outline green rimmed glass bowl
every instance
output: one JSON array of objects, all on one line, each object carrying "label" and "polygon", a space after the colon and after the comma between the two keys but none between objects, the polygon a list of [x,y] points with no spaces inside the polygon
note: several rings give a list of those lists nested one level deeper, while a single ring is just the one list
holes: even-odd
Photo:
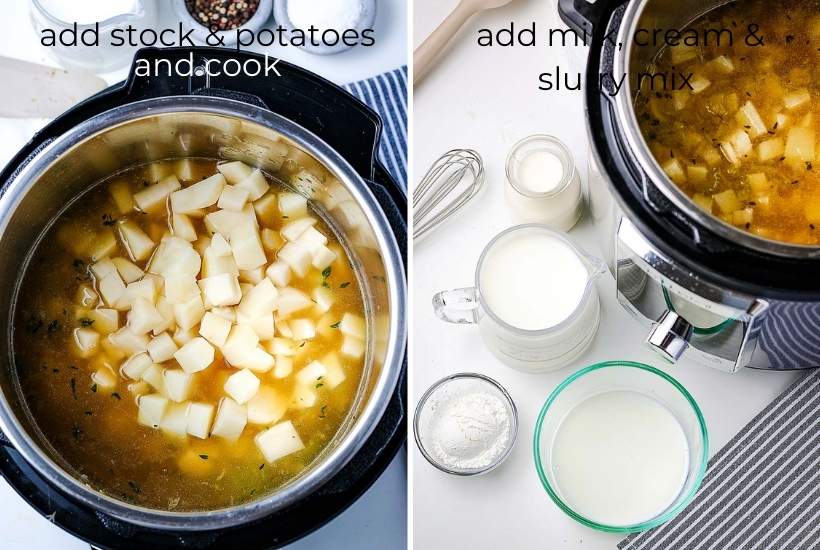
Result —
[{"label": "green rimmed glass bowl", "polygon": [[[534,430],[533,448],[536,470],[543,486],[549,496],[562,511],[583,525],[605,532],[628,533],[646,530],[662,524],[673,518],[687,506],[700,486],[706,471],[708,458],[708,434],[705,420],[695,400],[681,384],[669,375],[651,366],[629,361],[610,361],[596,364],[578,371],[562,382],[550,395],[539,413]],[[665,510],[654,517],[640,523],[621,525],[607,525],[588,518],[568,504],[562,497],[552,469],[552,448],[555,437],[563,420],[574,407],[587,399],[602,393],[619,390],[638,392],[655,399],[669,410],[680,424],[686,437],[689,456],[686,478],[677,496]]]}]

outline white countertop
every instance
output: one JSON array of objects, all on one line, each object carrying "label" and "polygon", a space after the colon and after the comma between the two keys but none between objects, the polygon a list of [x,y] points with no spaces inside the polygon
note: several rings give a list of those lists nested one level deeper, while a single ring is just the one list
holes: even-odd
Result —
[{"label": "white countertop", "polygon": [[[289,547],[295,549],[329,549],[396,550],[406,548],[407,468],[406,453],[402,451],[370,490],[343,514],[321,529]],[[312,70],[339,84],[360,80],[406,64],[406,3],[402,0],[381,0],[375,26],[377,43],[373,47],[353,49],[333,56],[315,56],[294,48],[259,49]],[[13,550],[88,548],[88,546],[50,523],[25,504],[4,480],[0,480],[0,530],[3,534],[2,549]],[[28,8],[30,0],[9,0],[3,3],[3,32],[0,36],[0,55],[51,65],[55,64],[40,45],[29,21]],[[43,123],[38,121],[0,119],[0,164],[4,164],[13,154]],[[103,76],[110,84],[122,80],[127,73],[126,68]],[[161,0],[160,21],[168,21],[171,11],[166,0]]]},{"label": "white countertop", "polygon": [[[689,389],[706,415],[712,455],[798,376],[794,373],[745,370],[733,375],[683,361],[673,366],[663,364],[641,344],[647,330],[616,303],[613,278],[608,274],[598,281],[602,300],[602,326],[592,348],[572,365],[559,371],[541,375],[528,375],[513,370],[496,361],[484,347],[475,327],[446,324],[435,317],[431,305],[432,295],[441,290],[472,286],[476,261],[485,244],[498,232],[511,225],[502,194],[505,156],[515,141],[529,134],[542,133],[554,134],[569,145],[585,179],[587,143],[580,92],[542,92],[537,89],[538,73],[554,70],[558,63],[569,70],[569,59],[582,60],[580,53],[540,47],[483,48],[474,44],[477,28],[538,22],[540,30],[557,25],[553,0],[516,0],[512,5],[476,17],[466,27],[445,58],[415,91],[414,164],[416,182],[439,155],[453,147],[473,147],[483,155],[487,172],[486,190],[460,215],[415,247],[412,287],[413,327],[413,375],[410,395],[417,399],[436,380],[455,372],[474,371],[493,377],[507,388],[519,408],[520,428],[517,445],[507,462],[490,474],[473,478],[452,477],[431,467],[412,444],[413,506],[413,537],[415,548],[456,550],[506,548],[613,549],[622,536],[597,532],[574,522],[553,504],[539,482],[532,459],[532,437],[535,418],[549,393],[568,375],[582,367],[606,359],[631,359],[651,364],[673,375]],[[415,0],[415,42],[416,46],[455,5],[457,0]],[[597,240],[587,217],[570,232],[572,238],[593,254],[599,254]]]}]

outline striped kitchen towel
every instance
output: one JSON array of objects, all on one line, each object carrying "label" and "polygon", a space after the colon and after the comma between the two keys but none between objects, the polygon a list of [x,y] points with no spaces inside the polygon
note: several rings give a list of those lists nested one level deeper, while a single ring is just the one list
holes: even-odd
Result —
[{"label": "striped kitchen towel", "polygon": [[664,525],[648,531],[634,534],[621,541],[617,546],[622,550],[805,550],[820,548],[820,369],[815,369],[803,377],[766,408],[710,460],[706,477],[694,500],[676,518]]},{"label": "striped kitchen towel", "polygon": [[383,120],[382,138],[379,146],[378,157],[389,173],[406,189],[407,185],[407,134],[408,130],[407,113],[407,66],[368,79],[345,85],[345,89],[377,112]]}]

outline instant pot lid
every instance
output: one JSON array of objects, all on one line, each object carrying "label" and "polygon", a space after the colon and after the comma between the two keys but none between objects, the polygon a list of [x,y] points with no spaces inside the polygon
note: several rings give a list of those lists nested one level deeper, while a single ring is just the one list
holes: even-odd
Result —
[{"label": "instant pot lid", "polygon": [[[586,78],[585,99],[589,133],[594,155],[614,195],[628,217],[660,252],[699,278],[725,289],[757,297],[796,301],[820,300],[820,256],[817,248],[783,245],[748,235],[727,226],[731,231],[715,230],[721,223],[704,223],[701,216],[694,217],[682,202],[670,200],[653,182],[642,167],[631,160],[636,156],[624,136],[623,123],[618,114],[617,102],[603,89],[601,75],[614,74],[616,49],[605,36],[618,31],[629,8],[620,1],[599,0],[593,20],[599,24],[588,24],[587,33],[591,28]],[[782,248],[806,250],[805,254],[781,254]],[[767,246],[750,246],[745,240],[763,241]],[[747,239],[736,239],[739,233]]]}]

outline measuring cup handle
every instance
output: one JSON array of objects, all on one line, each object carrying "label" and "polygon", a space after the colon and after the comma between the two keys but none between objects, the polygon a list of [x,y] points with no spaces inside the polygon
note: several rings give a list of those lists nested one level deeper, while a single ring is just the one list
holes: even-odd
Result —
[{"label": "measuring cup handle", "polygon": [[463,288],[454,290],[438,292],[433,298],[433,306],[435,313],[440,319],[451,323],[460,324],[474,324],[478,322],[479,318],[478,302],[477,293],[475,288]]}]

